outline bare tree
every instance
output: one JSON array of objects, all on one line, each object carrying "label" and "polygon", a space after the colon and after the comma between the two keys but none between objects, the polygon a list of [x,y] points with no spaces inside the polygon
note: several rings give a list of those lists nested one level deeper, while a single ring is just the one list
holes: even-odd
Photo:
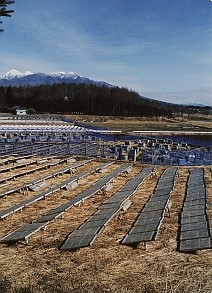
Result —
[{"label": "bare tree", "polygon": [[[11,17],[11,13],[15,12],[13,11],[15,10],[8,10],[7,7],[9,5],[15,3],[15,1],[7,0],[0,0],[0,18],[3,17]],[[0,32],[4,31],[2,30],[4,29],[0,29]],[[3,22],[1,21],[0,21],[1,24]]]}]

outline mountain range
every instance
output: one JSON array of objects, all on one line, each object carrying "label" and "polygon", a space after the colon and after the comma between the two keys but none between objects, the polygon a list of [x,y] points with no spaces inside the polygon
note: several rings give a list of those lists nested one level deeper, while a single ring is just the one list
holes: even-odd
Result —
[{"label": "mountain range", "polygon": [[65,83],[90,84],[94,84],[98,86],[102,86],[113,87],[110,84],[102,81],[96,81],[76,74],[72,72],[64,73],[66,72],[54,72],[49,74],[43,73],[33,73],[29,71],[27,71],[23,73],[14,69],[6,73],[0,73],[0,86],[21,86],[25,85],[34,86],[44,84],[49,84],[51,85],[55,83]]},{"label": "mountain range", "polygon": [[[104,86],[109,87],[113,87],[115,86],[103,81],[96,81],[86,77],[78,75],[73,72],[67,72],[69,73],[61,72],[54,72],[49,74],[43,73],[33,73],[29,71],[23,72],[14,69],[4,73],[0,73],[0,86],[17,86],[15,87],[24,86],[33,86],[49,84],[50,85],[57,83],[66,83],[85,84],[89,85],[93,84],[102,87]],[[159,93],[143,92],[141,98],[157,103],[165,105],[176,104],[174,101],[180,98],[186,102],[184,102],[179,103],[183,105],[198,106],[202,107],[206,105],[211,105],[211,102],[207,102],[211,96],[212,92],[212,87],[202,88],[195,90],[184,91],[174,92],[167,92]],[[162,101],[166,98],[169,102]],[[199,101],[203,102],[204,103],[199,103]],[[187,102],[186,101],[192,101],[193,102]],[[202,101],[207,101],[205,103]]]}]

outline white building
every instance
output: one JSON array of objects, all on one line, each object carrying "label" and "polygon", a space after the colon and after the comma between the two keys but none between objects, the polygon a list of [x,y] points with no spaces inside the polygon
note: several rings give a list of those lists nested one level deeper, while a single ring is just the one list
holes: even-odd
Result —
[{"label": "white building", "polygon": [[16,115],[26,115],[27,114],[27,110],[25,109],[16,109]]}]

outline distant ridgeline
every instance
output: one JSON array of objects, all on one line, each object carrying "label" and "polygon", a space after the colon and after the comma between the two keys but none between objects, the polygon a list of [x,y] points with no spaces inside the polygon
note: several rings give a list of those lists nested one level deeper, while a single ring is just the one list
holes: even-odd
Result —
[{"label": "distant ridgeline", "polygon": [[[25,107],[28,109],[33,109],[35,113],[43,113],[47,112],[52,114],[59,113],[92,115],[113,116],[144,116],[148,117],[157,116],[172,116],[173,112],[181,111],[186,112],[187,110],[195,112],[197,110],[191,107],[181,106],[157,101],[141,97],[139,94],[133,91],[123,88],[108,86],[98,86],[94,84],[55,83],[57,84],[30,86],[25,85],[17,87],[6,87],[0,86],[0,111],[5,112],[11,112],[15,106]],[[210,112],[211,108],[209,107],[203,107],[200,111]]]}]

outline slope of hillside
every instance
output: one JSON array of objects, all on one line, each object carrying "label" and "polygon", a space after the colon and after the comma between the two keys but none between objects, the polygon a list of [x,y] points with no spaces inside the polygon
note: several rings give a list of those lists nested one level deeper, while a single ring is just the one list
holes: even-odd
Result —
[{"label": "slope of hillside", "polygon": [[211,107],[198,105],[180,105],[166,102],[141,96],[136,92],[125,88],[121,88],[113,86],[105,82],[92,80],[86,77],[80,76],[72,72],[67,73],[63,72],[55,72],[50,74],[42,73],[32,73],[29,71],[23,73],[16,70],[12,70],[8,72],[0,74],[0,110],[4,111],[9,109],[10,111],[14,106],[18,106],[32,108],[39,113],[43,112],[58,113],[80,113],[92,115],[134,116],[165,116],[180,115],[184,113],[191,114],[211,114]]}]

